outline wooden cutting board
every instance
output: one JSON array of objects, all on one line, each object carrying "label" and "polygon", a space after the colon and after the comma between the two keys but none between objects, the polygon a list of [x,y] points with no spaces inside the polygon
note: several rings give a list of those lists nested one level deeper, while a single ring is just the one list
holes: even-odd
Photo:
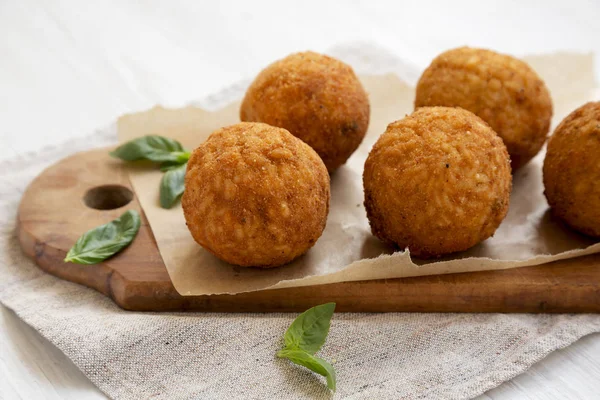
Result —
[{"label": "wooden cutting board", "polygon": [[96,289],[113,300],[124,309],[142,311],[186,310],[224,312],[258,312],[303,311],[312,306],[331,301],[337,302],[336,312],[381,312],[400,311],[423,312],[600,312],[600,254],[537,266],[498,271],[490,271],[409,278],[340,283],[315,286],[269,290],[233,295],[181,296],[175,291],[157,248],[152,232],[144,216],[138,236],[131,245],[119,254],[100,264],[87,266],[62,262],[66,253],[83,232],[116,218],[127,209],[135,209],[143,213],[131,186],[123,163],[108,156],[108,148],[73,155],[48,168],[33,181],[24,194],[18,212],[18,234],[22,248],[42,269],[58,277]]}]

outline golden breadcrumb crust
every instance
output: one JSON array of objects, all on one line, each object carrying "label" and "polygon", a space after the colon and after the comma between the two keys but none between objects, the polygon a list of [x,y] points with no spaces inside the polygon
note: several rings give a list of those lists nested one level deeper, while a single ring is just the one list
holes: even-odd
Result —
[{"label": "golden breadcrumb crust", "polygon": [[556,129],[549,141],[543,168],[543,177],[545,189],[545,195],[552,209],[553,213],[574,229],[590,236],[600,237],[600,102],[590,102],[577,109],[565,118]]},{"label": "golden breadcrumb crust", "polygon": [[207,140],[193,151],[187,167],[182,205],[187,225],[194,239],[203,247],[224,261],[241,266],[274,267],[290,262],[313,246],[324,230],[329,209],[330,191],[329,175],[325,166],[314,150],[284,129],[260,123],[240,123],[214,131]]},{"label": "golden breadcrumb crust", "polygon": [[257,121],[284,128],[308,144],[319,154],[329,171],[332,172],[344,163],[360,144],[368,128],[370,111],[368,97],[351,67],[336,59],[313,52],[305,52],[293,54],[266,67],[256,78],[248,89],[240,109],[240,120],[245,121]]},{"label": "golden breadcrumb crust", "polygon": [[416,92],[415,107],[436,106],[461,107],[474,113],[487,122],[503,140],[511,157],[512,168],[516,169],[525,164],[539,152],[546,140],[550,125],[553,109],[549,92],[544,83],[534,71],[524,62],[513,57],[487,50],[464,47],[444,52],[432,61],[431,65],[425,70],[418,83]]},{"label": "golden breadcrumb crust", "polygon": [[391,123],[372,149],[366,162],[363,178],[366,210],[373,234],[386,242],[397,245],[401,249],[408,247],[412,255],[423,258],[435,257],[467,249],[491,236],[505,217],[508,210],[512,180],[509,157],[505,145],[495,132],[482,120],[470,112],[458,108],[436,107],[423,107],[401,120]]}]

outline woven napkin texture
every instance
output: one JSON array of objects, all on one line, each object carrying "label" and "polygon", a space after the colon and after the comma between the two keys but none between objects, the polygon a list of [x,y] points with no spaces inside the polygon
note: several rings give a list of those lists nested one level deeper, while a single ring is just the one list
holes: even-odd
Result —
[{"label": "woven napkin texture", "polygon": [[[117,143],[112,127],[80,139],[0,164],[0,247],[0,301],[60,349],[109,397],[117,399],[262,399],[266,398],[367,399],[462,399],[471,398],[519,374],[554,350],[568,345],[587,334],[600,331],[600,315],[454,314],[389,313],[383,314],[335,314],[328,339],[320,354],[324,359],[333,360],[338,376],[338,392],[331,394],[320,376],[274,356],[282,344],[283,333],[296,315],[290,314],[139,313],[121,310],[110,300],[95,291],[54,277],[43,272],[22,254],[15,233],[16,209],[26,185],[48,165],[76,151]],[[353,46],[337,48],[331,53],[356,64],[381,66],[384,61],[393,66],[390,57],[371,47]],[[216,108],[242,94],[244,85],[238,85],[200,102],[204,107]]]}]

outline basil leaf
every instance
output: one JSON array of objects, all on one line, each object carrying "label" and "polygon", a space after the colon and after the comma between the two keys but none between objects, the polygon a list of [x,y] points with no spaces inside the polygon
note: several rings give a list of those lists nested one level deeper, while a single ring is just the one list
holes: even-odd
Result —
[{"label": "basil leaf", "polygon": [[310,354],[303,350],[297,349],[284,349],[278,352],[277,357],[286,358],[297,364],[305,367],[316,373],[326,377],[328,388],[334,391],[336,390],[336,374],[333,366],[326,361]]},{"label": "basil leaf", "polygon": [[128,210],[118,218],[106,224],[93,229],[83,234],[69,251],[63,261],[81,264],[95,264],[108,258],[115,254],[130,244],[135,237],[141,224],[138,212],[133,210]]},{"label": "basil leaf", "polygon": [[160,136],[154,135],[150,135],[137,138],[122,145],[110,153],[111,156],[127,161],[133,161],[145,159],[156,162],[169,162],[184,163],[189,159],[190,153],[185,151],[182,146],[178,141]]},{"label": "basil leaf", "polygon": [[168,209],[172,207],[179,197],[183,194],[184,188],[184,181],[187,164],[183,164],[167,171],[164,175],[160,183],[160,203],[162,208]]},{"label": "basil leaf", "polygon": [[311,354],[315,354],[321,347],[324,344],[330,328],[330,323],[335,307],[335,303],[328,303],[311,308],[298,316],[289,327],[284,336],[285,344],[287,348],[299,348]]}]

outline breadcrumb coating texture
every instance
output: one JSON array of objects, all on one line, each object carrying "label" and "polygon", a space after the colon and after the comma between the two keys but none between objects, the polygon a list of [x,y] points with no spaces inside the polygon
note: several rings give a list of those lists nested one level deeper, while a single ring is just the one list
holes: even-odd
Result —
[{"label": "breadcrumb coating texture", "polygon": [[508,210],[512,180],[509,157],[505,145],[495,132],[482,120],[470,112],[458,108],[436,107],[423,107],[401,120],[391,123],[372,149],[366,162],[363,178],[366,210],[373,234],[385,242],[396,245],[401,249],[408,247],[412,255],[423,258],[435,257],[467,249],[491,236],[505,217]]},{"label": "breadcrumb coating texture", "polygon": [[324,230],[329,209],[330,191],[329,175],[322,161],[310,147],[283,129],[260,123],[240,123],[214,131],[207,140],[193,151],[187,166],[182,204],[187,225],[194,239],[203,247],[224,261],[241,266],[274,267],[290,262],[313,246]]},{"label": "breadcrumb coating texture", "polygon": [[284,128],[308,144],[319,154],[329,171],[332,172],[344,163],[361,143],[369,124],[370,108],[367,94],[350,66],[336,59],[313,52],[302,52],[293,54],[266,67],[256,78],[247,90],[240,109],[240,120],[245,121],[257,121]]},{"label": "breadcrumb coating texture", "polygon": [[561,122],[549,140],[546,157],[544,161],[543,172],[545,195],[552,209],[553,213],[574,229],[582,233],[596,237],[600,237],[600,102],[590,102],[575,110]]},{"label": "breadcrumb coating texture", "polygon": [[553,109],[549,92],[545,84],[530,66],[524,62],[513,57],[487,50],[464,47],[445,52],[439,55],[423,73],[417,85],[415,107],[434,106],[460,107],[475,113],[489,124],[503,140],[511,157],[513,170],[525,164],[539,152],[546,140],[550,125]]}]

